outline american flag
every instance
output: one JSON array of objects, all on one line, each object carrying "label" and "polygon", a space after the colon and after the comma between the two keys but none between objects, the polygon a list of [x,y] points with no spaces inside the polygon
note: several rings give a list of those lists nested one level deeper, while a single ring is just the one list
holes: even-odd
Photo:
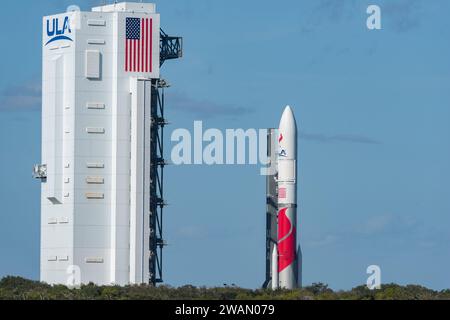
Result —
[{"label": "american flag", "polygon": [[279,193],[278,195],[279,199],[286,199],[287,193],[286,188],[281,188],[279,189]]},{"label": "american flag", "polygon": [[126,18],[126,22],[125,67],[125,72],[152,72],[152,55],[153,33],[153,20],[148,18]]}]

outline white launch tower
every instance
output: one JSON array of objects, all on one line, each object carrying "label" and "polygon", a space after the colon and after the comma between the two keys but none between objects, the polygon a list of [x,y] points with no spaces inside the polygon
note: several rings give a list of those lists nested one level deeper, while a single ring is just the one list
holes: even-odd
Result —
[{"label": "white launch tower", "polygon": [[42,165],[35,166],[35,175],[42,180],[41,213],[41,281],[51,284],[90,283],[104,285],[115,284],[120,285],[150,283],[155,277],[150,264],[155,254],[156,244],[151,243],[151,234],[156,227],[152,225],[153,208],[163,203],[155,204],[151,192],[154,175],[152,159],[153,127],[160,124],[151,110],[156,98],[154,87],[160,83],[160,33],[160,18],[154,4],[125,2],[92,8],[92,12],[73,11],[43,18],[43,92],[42,115]]}]

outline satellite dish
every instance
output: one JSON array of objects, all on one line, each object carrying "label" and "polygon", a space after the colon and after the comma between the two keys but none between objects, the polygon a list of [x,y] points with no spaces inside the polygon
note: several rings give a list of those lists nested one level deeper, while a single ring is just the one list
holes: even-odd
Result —
[{"label": "satellite dish", "polygon": [[76,5],[72,5],[68,6],[66,13],[67,12],[77,12],[81,11],[80,7]]}]

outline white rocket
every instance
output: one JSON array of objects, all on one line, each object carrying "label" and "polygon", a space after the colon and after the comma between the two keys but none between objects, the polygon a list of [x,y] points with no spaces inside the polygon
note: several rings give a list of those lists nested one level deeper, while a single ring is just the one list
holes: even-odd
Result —
[{"label": "white rocket", "polygon": [[301,260],[300,249],[297,249],[297,144],[298,138],[296,121],[291,107],[287,106],[282,116],[279,128],[279,135],[278,142],[279,146],[278,163],[278,238],[273,255],[272,288],[293,289],[298,288],[301,284]]}]

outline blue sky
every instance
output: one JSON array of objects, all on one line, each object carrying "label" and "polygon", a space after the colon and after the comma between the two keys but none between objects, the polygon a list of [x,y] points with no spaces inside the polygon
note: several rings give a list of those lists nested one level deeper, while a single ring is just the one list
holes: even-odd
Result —
[{"label": "blue sky", "polygon": [[[168,0],[156,1],[166,33],[184,36],[185,58],[164,65],[163,75],[172,85],[167,98],[167,116],[172,124],[168,129],[193,128],[193,120],[203,120],[206,128],[264,128],[277,126],[284,106],[288,103],[294,107],[301,130],[300,236],[304,254],[304,283],[325,282],[335,289],[347,289],[366,282],[366,268],[375,263],[382,268],[382,282],[415,283],[437,289],[450,288],[450,199],[448,195],[450,176],[450,41],[449,2],[445,0],[313,0],[253,1]],[[169,285],[220,285],[230,283],[252,288],[261,286],[264,276],[265,183],[258,166],[172,166],[167,169],[166,196],[170,205],[166,212],[166,238],[170,245],[165,252],[165,280]],[[1,58],[0,89],[0,164],[4,171],[0,186],[0,276],[11,274],[37,279],[39,275],[39,183],[31,178],[31,165],[40,162],[40,130],[41,16],[63,11],[72,1],[24,1],[19,4],[6,3],[0,14]],[[366,9],[369,4],[379,4],[382,10],[382,31],[369,31],[366,27]],[[78,1],[78,5],[87,10],[101,1]],[[168,154],[172,145],[167,141]]]}]

